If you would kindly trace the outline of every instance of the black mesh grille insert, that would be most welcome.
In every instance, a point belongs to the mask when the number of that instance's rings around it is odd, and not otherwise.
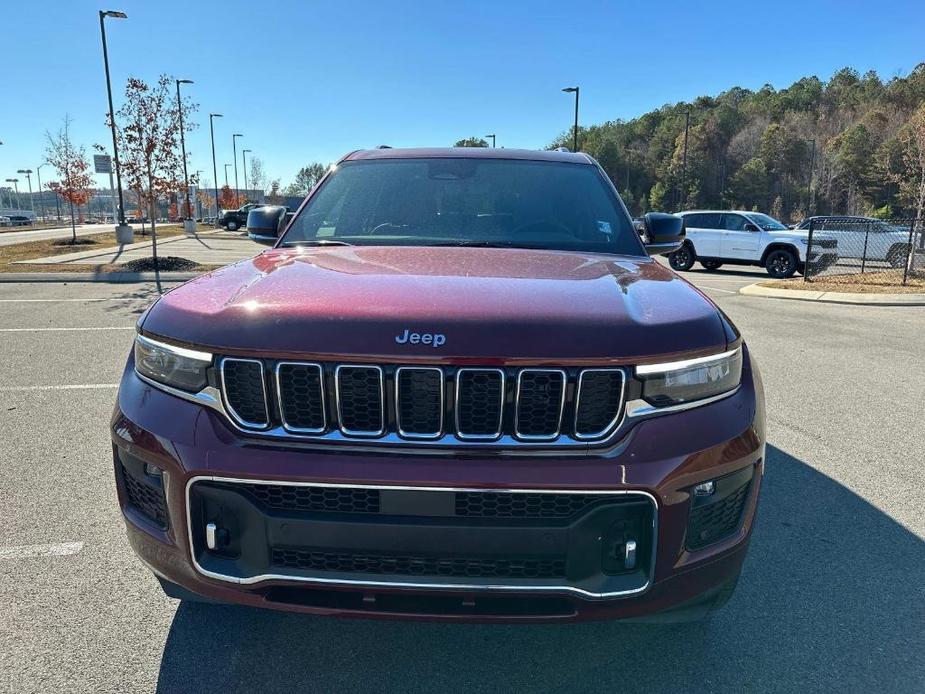
[[[246,489],[264,505],[275,508],[311,512],[372,513],[380,513],[380,491],[375,489],[313,487],[285,485],[248,484],[240,486]]]
[[[337,369],[338,387],[338,402],[341,427],[346,432],[373,434],[380,433],[384,428],[383,397],[381,372],[377,367],[354,366],[342,366]]]
[[[457,516],[504,518],[570,518],[594,504],[612,497],[606,495],[584,494],[576,494],[489,492],[455,492],[455,511]]]
[[[437,435],[442,429],[442,400],[443,382],[442,373],[439,369],[425,368],[401,368],[397,374],[398,383],[397,388],[398,397],[397,408],[400,433],[414,435]]]
[[[324,430],[326,424],[322,385],[321,367],[317,365],[283,363],[278,366],[278,382],[280,406],[283,422],[290,429],[319,432]]]
[[[523,437],[553,437],[559,432],[565,384],[565,373],[558,371],[524,371],[520,374],[518,382],[518,397],[516,419],[516,433]]]
[[[624,377],[622,371],[586,370],[581,376],[576,417],[576,432],[578,436],[591,438],[606,433],[612,423],[619,414],[622,406]]]
[[[226,401],[243,425],[266,426],[268,421],[263,375],[263,368],[261,362],[232,359],[225,359],[222,363],[223,381]]]
[[[565,561],[563,557],[546,558],[478,558],[364,554],[348,552],[314,551],[309,549],[278,547],[272,547],[271,558],[273,565],[291,569],[384,575],[433,576],[467,578],[561,578],[565,576]]]
[[[501,426],[503,399],[503,376],[500,371],[490,370],[459,370],[457,377],[457,423],[458,433],[463,436],[492,438],[500,434]]]
[[[721,500],[715,503],[692,509],[690,516],[687,543],[688,547],[692,549],[699,549],[730,535],[738,529],[750,486],[750,481]]]
[[[132,476],[123,465],[122,472],[128,503],[162,529],[166,529],[168,524],[168,517],[166,501],[162,489],[156,486],[147,483]]]

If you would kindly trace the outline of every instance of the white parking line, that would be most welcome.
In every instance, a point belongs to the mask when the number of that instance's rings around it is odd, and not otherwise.
[[[76,554],[83,548],[83,542],[77,541],[52,544],[46,544],[17,546],[5,548],[0,548],[0,560],[19,559],[37,557],[65,556]]]
[[[1,328],[0,332],[43,332],[66,331],[90,331],[113,330],[135,330],[135,326],[102,326],[100,327],[56,327],[34,328]]]
[[[696,285],[701,289],[721,292],[733,294],[737,294],[737,291],[718,288],[716,287],[711,287],[707,285]]]
[[[45,385],[23,386],[8,386],[0,387],[0,392],[17,392],[40,391],[84,390],[107,389],[118,388],[120,384],[75,384],[71,385]]]

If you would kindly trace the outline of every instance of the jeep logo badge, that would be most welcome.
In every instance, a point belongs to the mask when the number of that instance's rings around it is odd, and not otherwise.
[[[395,336],[395,342],[399,344],[417,344],[430,345],[435,348],[441,347],[446,341],[446,335],[438,333],[424,333],[412,332],[406,329],[400,334]]]

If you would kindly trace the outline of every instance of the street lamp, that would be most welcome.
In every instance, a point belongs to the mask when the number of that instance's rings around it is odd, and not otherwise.
[[[246,165],[246,154],[253,151],[249,149],[243,149],[242,152],[243,170],[245,186],[245,196],[247,196],[248,189],[248,185]]]
[[[99,17],[104,61],[111,130],[113,145],[113,151],[119,202],[119,222],[117,228],[117,238],[120,233],[124,235],[128,232],[122,230],[126,227],[124,211],[124,203],[117,143],[117,138],[112,94],[108,52],[105,30],[105,18],[126,19],[128,15],[119,11],[99,11]],[[121,239],[119,241],[130,240],[130,236],[128,239]]]
[[[17,208],[18,210],[21,206],[18,190],[18,178],[9,178],[5,179],[7,183],[13,183],[15,188],[17,204]],[[12,196],[11,199],[12,201]]]
[[[573,151],[578,152],[578,120],[579,98],[579,86],[563,88],[562,91],[568,93],[575,93],[575,114],[574,121],[573,144]]]
[[[492,148],[496,148],[496,135],[494,134],[489,134],[484,137],[491,138],[492,142]]]
[[[225,169],[224,173],[225,177],[225,187],[228,187],[228,167],[232,166],[232,164],[225,163],[227,164],[224,164]]]
[[[235,200],[236,204],[239,203],[239,195],[238,178],[237,169],[236,146],[236,139],[239,137],[243,137],[243,134],[237,133],[233,133],[233,157],[235,176]]]
[[[219,224],[218,185],[215,151],[215,143],[213,119],[223,117],[222,114],[214,113],[209,113],[213,165],[213,172],[216,216],[215,223],[217,228]]]
[[[187,169],[187,161],[185,147],[184,131],[182,113],[182,103],[180,93],[180,84],[193,84],[192,80],[184,79],[180,80],[176,80],[177,105],[178,111],[181,142],[181,151],[183,159],[183,165],[185,189],[185,194],[186,214],[184,218],[184,230],[188,232],[195,231],[195,224],[191,219],[191,209],[189,193],[189,185]]]
[[[28,184],[30,204],[30,208],[33,213],[33,217],[35,215],[35,211],[31,185],[31,174],[34,172],[30,169],[19,169],[17,173],[26,175],[27,180]]]
[[[42,167],[48,165],[48,163],[44,162],[37,167],[36,172],[38,182],[38,186],[40,194],[40,198],[39,198],[41,214],[42,219],[44,220],[46,216],[45,214],[44,193],[42,187],[41,180],[40,171]]]
[[[202,219],[203,216],[202,211],[202,207],[201,198],[198,191],[202,188],[200,183],[202,179],[201,176],[202,170],[196,170],[195,175],[196,179],[197,191],[197,218]]]

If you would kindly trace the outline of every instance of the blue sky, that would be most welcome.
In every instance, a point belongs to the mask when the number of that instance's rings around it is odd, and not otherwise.
[[[263,160],[267,175],[289,181],[300,166],[315,161],[330,162],[349,150],[381,144],[445,146],[467,136],[497,133],[499,146],[541,148],[571,125],[573,101],[560,87],[580,84],[582,124],[635,116],[663,104],[722,91],[734,85],[755,89],[768,82],[779,88],[811,73],[825,79],[842,66],[876,70],[885,78],[907,73],[924,58],[925,3],[920,0],[783,0],[752,2],[518,1],[265,0],[261,2],[230,0],[102,0],[48,0],[6,3],[0,15],[7,49],[0,84],[0,180],[42,162],[45,129],[57,129],[65,113],[72,115],[75,140],[87,145],[110,142],[103,121],[106,105],[97,9],[119,9],[129,14],[128,20],[106,20],[117,108],[128,75],[153,81],[162,72],[196,81],[186,92],[200,104],[199,128],[187,136],[192,168],[212,173],[207,113],[223,112],[216,129],[218,168],[232,162],[231,133],[245,133],[239,144]]]

